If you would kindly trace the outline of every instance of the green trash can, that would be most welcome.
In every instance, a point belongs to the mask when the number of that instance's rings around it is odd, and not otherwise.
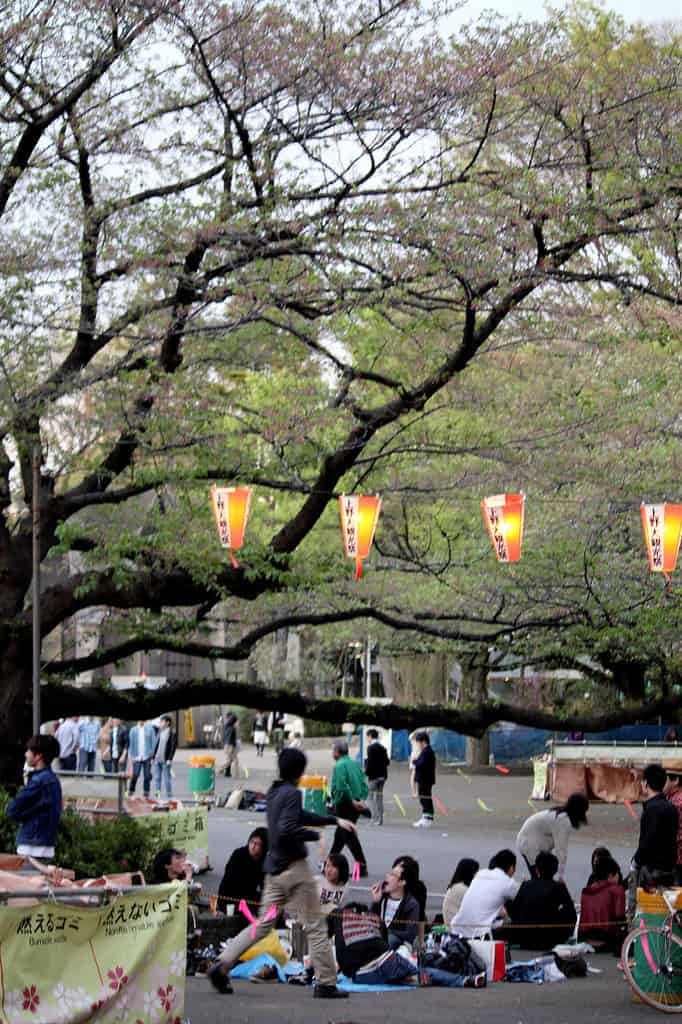
[[[326,798],[327,781],[325,776],[303,776],[299,783],[303,799],[303,806],[306,811],[322,815],[327,815]]]
[[[195,756],[190,758],[189,762],[188,779],[188,784],[190,792],[195,795],[206,795],[215,793],[215,758],[208,756]]]

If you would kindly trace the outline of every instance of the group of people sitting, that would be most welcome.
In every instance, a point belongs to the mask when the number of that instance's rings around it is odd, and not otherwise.
[[[209,976],[219,992],[230,992],[229,970],[247,949],[270,931],[273,914],[289,908],[306,930],[316,980],[315,997],[343,998],[336,984],[337,968],[354,981],[368,984],[414,982],[418,973],[412,953],[425,948],[427,892],[416,860],[408,854],[397,857],[386,876],[371,888],[371,903],[344,902],[350,872],[347,859],[333,847],[316,879],[308,864],[305,844],[320,838],[310,827],[329,826],[355,834],[356,825],[351,819],[305,812],[297,786],[307,761],[302,751],[285,749],[279,759],[280,777],[272,786],[267,799],[268,829],[255,829],[246,846],[234,852],[226,867],[219,898],[223,909],[244,899],[255,908],[260,906],[260,918],[231,940]],[[516,838],[518,857],[530,876],[520,884],[516,879],[517,853],[510,849],[498,850],[486,868],[470,857],[460,861],[444,896],[442,911],[432,922],[466,946],[466,940],[490,935],[526,949],[544,951],[566,941],[576,932],[577,909],[565,884],[565,867],[570,833],[587,822],[588,799],[576,792],[561,806],[533,813],[524,823]],[[640,828],[640,842],[633,858],[632,884],[644,883],[647,870],[655,879],[672,877],[668,864],[677,861],[677,812],[662,790],[679,785],[681,775],[652,764],[644,772],[645,799]],[[618,952],[626,929],[626,886],[619,866],[606,848],[600,847],[593,852],[591,873],[581,894],[577,935],[598,948]],[[420,983],[483,987],[487,978],[473,954],[459,971],[447,953],[447,941],[430,959],[419,961]],[[658,855],[665,846],[664,860]]]
[[[477,861],[466,857],[458,863],[443,900],[442,919],[453,931],[463,935],[476,935],[489,930],[495,937],[530,950],[545,950],[569,940],[576,930],[577,914],[574,902],[564,882],[556,877],[559,869],[559,860],[553,853],[540,850],[530,868],[531,877],[519,884],[513,879],[516,872],[516,855],[510,850],[501,850],[491,860],[487,869],[480,869]],[[619,866],[605,847],[597,847],[592,854],[592,871],[581,894],[578,936],[600,949],[618,952],[624,937],[626,913],[625,886]]]

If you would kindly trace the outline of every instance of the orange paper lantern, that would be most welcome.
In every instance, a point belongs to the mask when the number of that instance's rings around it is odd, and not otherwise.
[[[356,569],[355,578],[359,579],[362,574],[362,560],[369,555],[381,506],[381,498],[361,495],[340,495],[339,500],[339,507],[344,546],[347,557],[354,558],[356,562]]]
[[[650,568],[653,572],[662,572],[666,575],[675,570],[682,531],[682,506],[668,503],[654,504],[641,504],[641,515]]]
[[[497,559],[501,562],[515,562],[520,559],[524,519],[524,510],[525,494],[505,494],[490,496],[483,499],[481,505],[484,518]]]
[[[211,489],[211,504],[220,543],[223,548],[228,548],[232,565],[236,568],[240,567],[233,554],[233,550],[238,550],[242,547],[248,518],[252,489],[247,487],[218,487],[214,485]]]

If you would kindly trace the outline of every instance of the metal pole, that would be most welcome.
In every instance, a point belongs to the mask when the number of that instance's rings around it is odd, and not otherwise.
[[[368,633],[366,644],[366,660],[365,683],[365,700],[370,701],[372,696],[371,691],[371,639]]]
[[[33,735],[39,734],[41,722],[40,691],[41,624],[40,617],[41,568],[40,547],[41,534],[40,513],[40,453],[37,445],[33,450],[33,491],[32,524],[33,586],[32,595],[32,687]]]

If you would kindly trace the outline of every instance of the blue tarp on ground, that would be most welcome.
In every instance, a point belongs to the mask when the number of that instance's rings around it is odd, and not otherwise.
[[[490,742],[491,752],[497,763],[519,760],[524,760],[547,751],[547,742],[554,734],[549,731],[504,724],[490,730]],[[585,734],[585,738],[590,741],[615,741],[626,742],[661,741],[668,727],[664,725],[640,725],[626,726],[605,732]],[[433,748],[439,760],[450,762],[464,761],[466,752],[466,737],[451,730],[433,728],[428,730]],[[394,761],[407,761],[411,753],[408,730],[393,730],[391,756]]]

